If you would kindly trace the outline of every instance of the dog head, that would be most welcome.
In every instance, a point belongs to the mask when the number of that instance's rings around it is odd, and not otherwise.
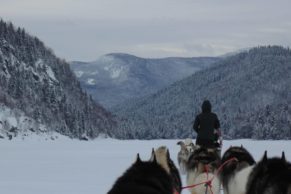
[[[180,141],[176,144],[181,146],[181,150],[179,151],[178,156],[180,159],[184,159],[185,161],[188,160],[188,159],[191,154],[192,153],[197,149],[200,147],[195,145],[194,144],[190,138],[186,138],[188,139],[185,139],[185,142],[181,141]]]
[[[195,150],[195,146],[193,142],[192,143],[192,139],[188,138],[186,139],[185,140],[185,145],[187,150],[191,153]]]
[[[257,164],[254,168],[252,173],[251,173],[248,186],[248,190],[253,192],[251,193],[259,193],[262,191],[258,192],[258,185],[262,185],[262,181],[264,181],[264,188],[269,190],[268,194],[269,193],[288,193],[288,189],[290,192],[291,184],[291,163],[287,161],[286,160],[284,152],[282,152],[282,156],[280,157],[267,158],[267,151],[265,151],[265,153],[263,157]],[[280,187],[274,187],[274,185],[280,185]]]
[[[181,148],[179,152],[178,153],[178,160],[180,164],[180,161],[187,161],[190,155],[190,153],[185,144],[183,141],[179,141],[177,144],[181,146]]]
[[[227,162],[224,167],[223,170],[232,172],[234,171],[238,171],[248,166],[255,164],[255,161],[251,154],[242,146],[233,146],[234,147],[230,147],[228,150],[227,149],[223,155],[222,159],[222,163],[223,163]],[[235,158],[235,160],[229,161],[233,158]]]
[[[148,161],[142,161],[140,158],[139,154],[138,154],[135,162],[117,179],[112,187],[107,194],[133,193],[173,193],[173,185],[172,180],[168,173],[156,162]],[[152,180],[155,180],[156,184],[151,184]]]
[[[257,167],[262,174],[266,174],[273,175],[283,173],[289,171],[290,171],[291,165],[290,163],[286,161],[285,154],[283,151],[282,154],[281,158],[277,157],[269,158],[267,156],[267,152],[266,150],[262,159],[261,159],[257,165]]]
[[[199,148],[199,146],[198,145],[194,145],[194,142],[193,144],[192,139],[188,138],[186,140],[185,138],[185,143],[186,149],[187,149],[189,153],[193,153],[195,150]]]
[[[207,149],[202,147],[200,148],[195,150],[191,155],[187,163],[187,168],[192,170],[196,170],[199,173],[203,173],[205,170],[205,166],[207,166],[209,172],[210,172],[214,173],[218,168],[221,162],[221,160],[219,156],[216,151],[217,150],[211,149]]]
[[[181,178],[180,177],[179,172],[174,163],[170,157],[170,154],[168,148],[164,146],[162,146],[155,150],[153,148],[152,153],[150,160],[151,161],[155,163],[157,163],[171,176],[174,186],[175,190],[180,193],[182,186]]]

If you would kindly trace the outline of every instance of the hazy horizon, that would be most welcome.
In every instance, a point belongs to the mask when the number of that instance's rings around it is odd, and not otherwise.
[[[290,48],[291,42],[291,13],[289,9],[291,5],[291,1],[285,0],[274,1],[254,0],[235,1],[227,0],[222,0],[218,2],[197,0],[149,0],[145,1],[139,0],[55,0],[1,0],[0,17],[6,21],[10,21],[16,26],[22,27],[32,35],[38,37],[60,57],[70,61],[93,61],[106,53],[126,53],[145,58],[184,57],[217,56],[243,49],[263,45],[279,45]]]

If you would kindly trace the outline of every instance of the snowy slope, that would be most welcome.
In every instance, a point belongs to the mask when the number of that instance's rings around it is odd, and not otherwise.
[[[18,109],[14,110],[12,110],[4,105],[0,104],[0,138],[8,138],[10,139],[15,137],[18,136],[24,139],[25,138],[33,134],[36,134],[41,136],[45,136],[53,138],[54,134],[51,130],[50,132],[45,125],[41,124],[34,119],[26,116],[24,112]],[[18,130],[18,129],[22,129],[23,130]]]
[[[31,132],[47,131],[52,133],[56,132],[75,138],[82,138],[83,135],[93,138],[98,137],[100,133],[108,133],[114,124],[110,113],[91,99],[81,88],[80,83],[70,68],[68,63],[56,56],[51,49],[47,48],[42,41],[37,38],[26,33],[24,29],[14,27],[12,23],[7,23],[0,19],[0,137],[9,138],[13,138],[18,135],[27,135]]]
[[[104,194],[109,190],[116,179],[119,176],[130,166],[135,159],[137,153],[141,154],[142,159],[146,160],[149,159],[152,147],[157,147],[163,145],[168,146],[172,159],[177,163],[176,158],[179,148],[176,144],[178,140],[163,140],[141,141],[136,140],[126,141],[122,141],[111,139],[98,139],[94,141],[87,142],[83,142],[62,137],[55,141],[46,141],[32,137],[24,142],[20,139],[15,139],[12,141],[4,140],[0,140],[0,151],[1,155],[0,160],[0,193],[7,194]],[[282,150],[285,150],[286,156],[289,161],[291,160],[291,153],[289,149],[291,145],[291,141],[264,141],[242,140],[224,141],[224,150],[231,145],[239,145],[243,144],[254,156],[257,161],[267,148],[269,156],[280,156]],[[189,193],[188,191],[184,191],[183,194]],[[185,175],[183,179],[185,182]]]

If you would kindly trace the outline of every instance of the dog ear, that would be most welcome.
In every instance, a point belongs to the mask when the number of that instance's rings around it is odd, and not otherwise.
[[[184,142],[182,141],[180,141],[176,144],[181,146],[181,149],[186,149],[186,146]]]
[[[264,154],[262,161],[265,162],[267,161],[267,151],[265,151]]]
[[[167,158],[170,159],[170,156],[169,149],[167,149]]]
[[[282,153],[281,160],[285,162],[286,162],[285,154],[284,151]]]
[[[155,152],[153,147],[152,150],[150,161],[151,162],[157,163]]]
[[[243,148],[243,145],[241,143],[241,148]]]
[[[136,159],[136,163],[140,163],[141,161],[139,154],[138,152]]]
[[[186,146],[184,142],[183,141],[179,141],[178,143],[177,141],[177,145],[184,146]]]

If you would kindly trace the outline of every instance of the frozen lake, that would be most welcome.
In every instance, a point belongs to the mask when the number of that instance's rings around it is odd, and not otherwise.
[[[125,141],[110,139],[98,139],[90,142],[71,140],[63,137],[53,141],[46,141],[42,139],[32,138],[24,140],[17,139],[12,141],[6,140],[0,140],[0,193],[3,194],[105,194],[111,187],[114,182],[135,160],[137,153],[140,153],[142,159],[147,160],[150,158],[151,149],[164,145],[169,148],[172,159],[177,163],[177,154],[180,148],[177,144],[178,140],[148,140],[150,141],[130,140]],[[290,149],[291,145],[291,141],[264,141],[242,140],[234,140],[232,141],[224,141],[223,151],[231,145],[243,145],[252,153],[256,160],[261,158],[265,150],[268,150],[268,156],[281,156],[281,152],[285,150],[286,158],[291,161],[291,154]],[[186,189],[183,194],[190,193]],[[185,182],[185,176],[181,177]]]

